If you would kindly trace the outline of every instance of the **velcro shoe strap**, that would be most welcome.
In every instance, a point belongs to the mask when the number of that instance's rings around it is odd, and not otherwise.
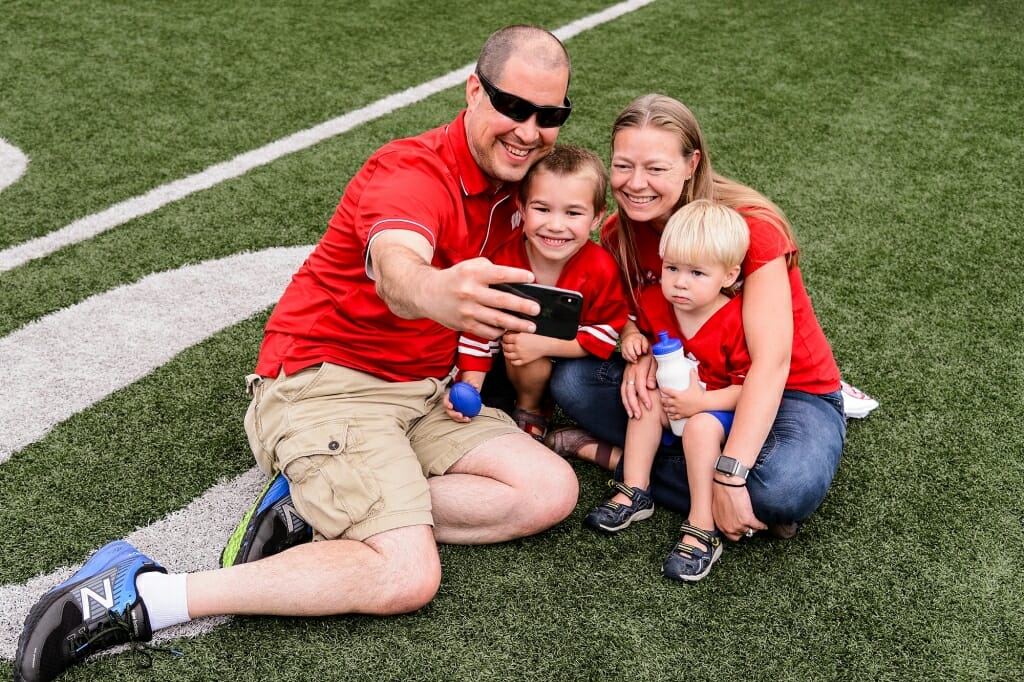
[[[620,482],[614,481],[612,487],[616,490],[627,496],[631,501],[635,496],[635,489],[624,484]]]

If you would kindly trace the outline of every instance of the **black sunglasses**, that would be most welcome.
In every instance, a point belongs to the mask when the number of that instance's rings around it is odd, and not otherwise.
[[[553,128],[562,126],[571,114],[572,106],[567,96],[563,106],[539,106],[527,100],[497,88],[477,70],[476,74],[482,85],[494,109],[503,115],[517,122],[527,121],[533,114],[537,114],[537,125],[542,128]]]

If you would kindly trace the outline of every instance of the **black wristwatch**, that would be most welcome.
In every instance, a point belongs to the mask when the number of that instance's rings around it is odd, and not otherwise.
[[[715,466],[715,471],[731,477],[735,476],[741,478],[745,481],[749,474],[749,469],[737,460],[721,454],[716,461]]]

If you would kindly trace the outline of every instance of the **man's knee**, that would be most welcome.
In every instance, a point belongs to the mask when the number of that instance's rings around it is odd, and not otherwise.
[[[521,534],[525,536],[542,531],[562,521],[572,513],[578,501],[579,487],[578,480],[571,466],[562,457],[544,457],[541,471],[535,471],[537,477],[525,488],[524,493],[531,496],[531,503],[525,506],[535,511],[531,514],[524,514],[519,521],[524,524]]]
[[[436,595],[440,587],[441,571],[439,561],[435,565],[428,562],[424,562],[395,574],[395,580],[391,583],[394,587],[394,591],[387,603],[387,607],[381,611],[379,615],[395,615],[413,612],[427,605]]]
[[[393,530],[366,539],[365,543],[380,555],[383,563],[372,570],[379,570],[380,583],[383,588],[378,595],[379,609],[373,611],[381,616],[407,613],[418,610],[430,602],[439,590],[441,578],[441,565],[432,531],[429,526],[415,526]]]

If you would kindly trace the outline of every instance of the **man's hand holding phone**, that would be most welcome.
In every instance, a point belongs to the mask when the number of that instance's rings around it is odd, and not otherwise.
[[[450,328],[470,333],[482,338],[495,339],[508,330],[533,333],[537,326],[527,316],[539,314],[540,306],[535,302],[495,290],[490,285],[497,282],[525,282],[533,280],[533,273],[523,269],[497,265],[484,258],[475,258],[441,270],[434,270],[432,276],[445,280],[443,286],[431,286],[425,282],[425,290],[420,292],[421,299],[427,299],[423,306],[431,309],[430,317]]]

